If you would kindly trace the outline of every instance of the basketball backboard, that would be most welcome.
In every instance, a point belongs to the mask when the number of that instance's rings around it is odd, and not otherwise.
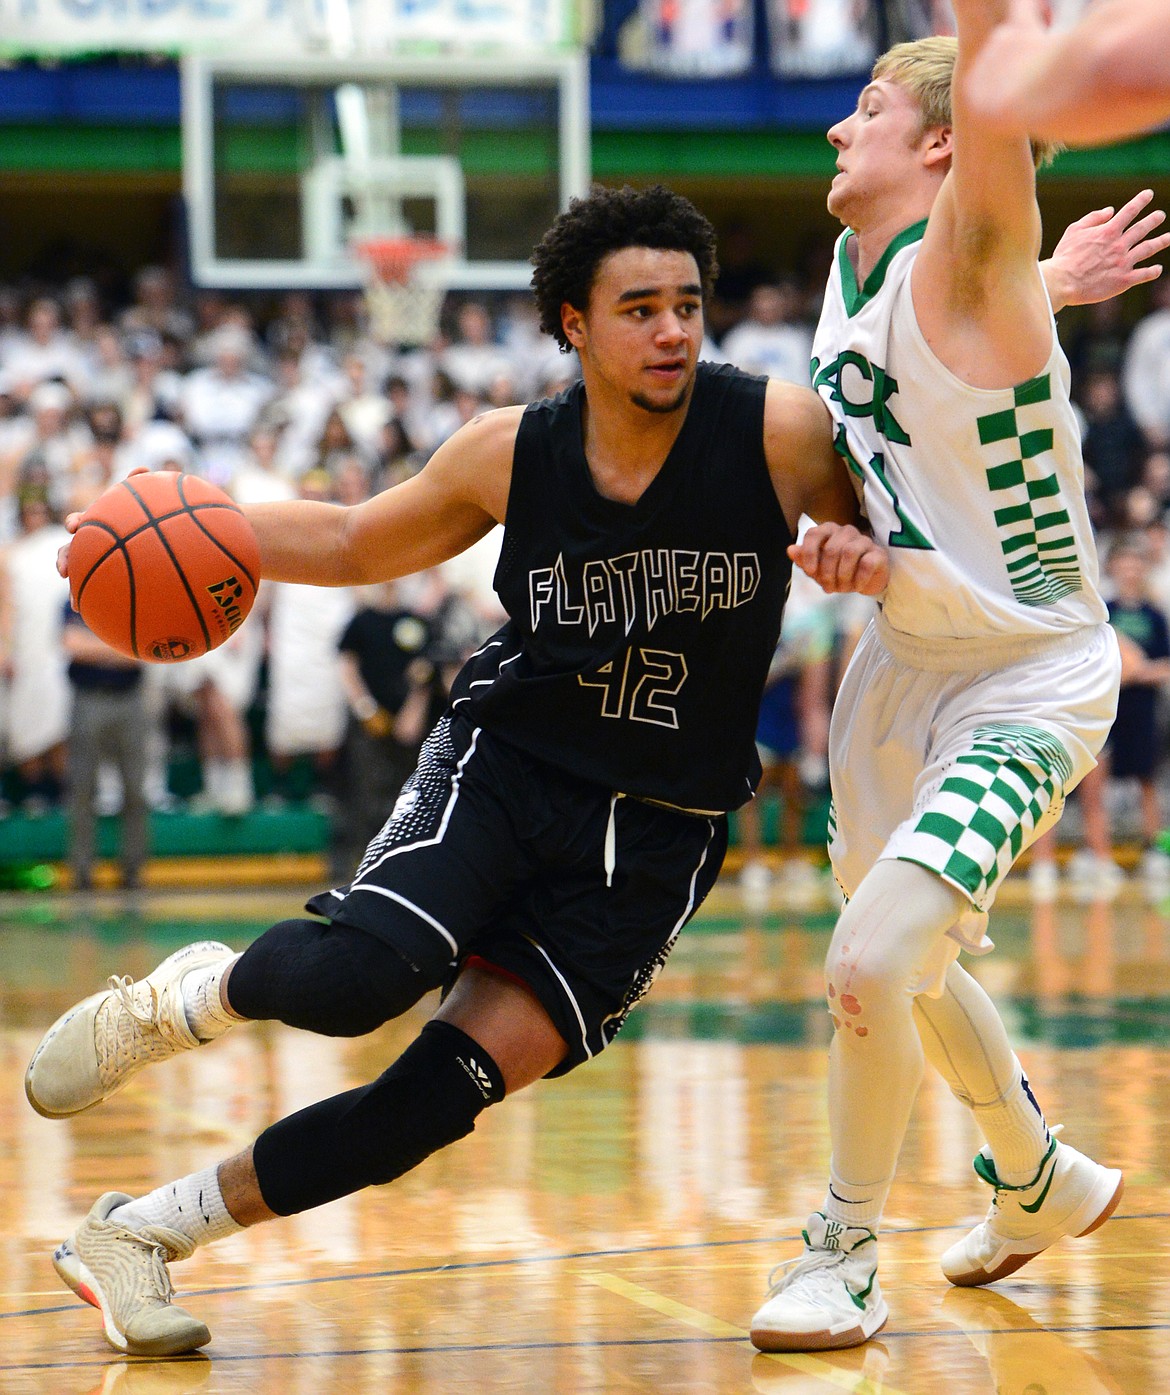
[[[190,56],[183,60],[183,166],[193,280],[223,289],[344,288],[362,285],[364,268],[349,250],[354,237],[411,235],[438,237],[452,245],[451,255],[425,272],[453,289],[512,289],[529,285],[531,248],[571,197],[587,192],[590,178],[587,58],[581,51],[520,51],[513,54],[290,54],[286,56]]]

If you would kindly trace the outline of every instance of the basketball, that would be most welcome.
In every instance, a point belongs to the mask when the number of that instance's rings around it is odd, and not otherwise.
[[[259,577],[259,545],[250,523],[229,496],[209,482],[191,474],[159,472],[134,475],[108,489],[82,516],[69,551],[68,570],[72,601],[91,631],[125,656],[160,664],[195,658],[221,645],[238,629],[254,603]]]

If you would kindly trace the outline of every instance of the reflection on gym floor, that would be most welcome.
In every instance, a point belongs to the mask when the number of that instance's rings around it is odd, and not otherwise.
[[[998,952],[971,965],[1001,1004],[1050,1119],[1064,1123],[1068,1140],[1127,1170],[1127,1190],[1116,1219],[1092,1237],[1057,1248],[991,1290],[950,1290],[936,1259],[987,1202],[969,1164],[979,1143],[968,1117],[934,1077],[923,1086],[887,1219],[882,1278],[893,1316],[879,1339],[853,1351],[815,1356],[756,1356],[744,1334],[773,1264],[792,1256],[829,1161],[823,1094],[830,1023],[820,1001],[820,966],[834,914],[829,903],[746,911],[737,890],[718,888],[619,1041],[598,1060],[561,1081],[544,1083],[483,1116],[475,1134],[397,1183],[228,1239],[173,1270],[182,1303],[207,1321],[214,1335],[205,1356],[166,1363],[120,1359],[103,1342],[96,1314],[59,1285],[47,1256],[103,1189],[143,1190],[235,1151],[278,1115],[376,1075],[411,1038],[431,1005],[361,1041],[331,1041],[264,1023],[145,1073],[109,1103],[65,1123],[38,1118],[23,1100],[22,1071],[45,1025],[113,972],[141,975],[182,942],[211,935],[239,946],[298,904],[296,895],[150,893],[138,901],[9,898],[0,902],[0,1390],[16,1395],[369,1392],[535,1389],[580,1392],[856,1392],[913,1395],[1140,1395],[1163,1388],[1170,1359],[1170,1143],[1170,911],[1129,894],[1087,905],[1031,900],[1010,882],[992,923]]]

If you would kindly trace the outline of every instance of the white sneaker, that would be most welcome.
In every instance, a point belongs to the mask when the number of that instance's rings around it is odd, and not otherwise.
[[[128,1195],[111,1191],[100,1196],[78,1230],[55,1250],[52,1261],[60,1277],[79,1297],[101,1311],[106,1339],[117,1351],[143,1356],[174,1355],[194,1350],[211,1340],[206,1325],[172,1302],[173,1293],[166,1262],[189,1257],[196,1245],[187,1237],[166,1227],[149,1227],[139,1234],[107,1219],[111,1211],[133,1199]]]
[[[801,1257],[777,1268],[787,1270],[779,1280],[771,1283],[769,1299],[752,1318],[751,1341],[759,1350],[775,1352],[825,1350],[860,1345],[886,1324],[889,1313],[877,1280],[877,1235],[866,1229],[830,1221],[821,1213],[812,1214],[803,1233],[806,1249]]]
[[[125,1085],[131,1076],[148,1064],[202,1044],[187,1025],[180,983],[187,972],[233,956],[233,951],[219,942],[198,942],[173,953],[142,981],[110,976],[108,989],[88,997],[65,1013],[45,1034],[32,1056],[25,1077],[26,1094],[32,1107],[44,1117],[59,1118],[75,1114],[110,1096]]]
[[[1104,1167],[1054,1138],[1033,1180],[1024,1186],[1012,1187],[1000,1182],[988,1147],[976,1155],[974,1166],[978,1175],[995,1189],[986,1219],[945,1252],[940,1261],[944,1275],[956,1286],[975,1286],[991,1283],[1012,1273],[1065,1236],[1081,1237],[1104,1225],[1120,1202],[1124,1184],[1121,1171]]]

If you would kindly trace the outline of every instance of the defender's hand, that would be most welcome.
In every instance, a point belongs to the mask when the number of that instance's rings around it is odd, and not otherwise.
[[[1161,265],[1141,265],[1170,248],[1170,234],[1151,235],[1166,219],[1166,213],[1159,208],[1140,216],[1154,198],[1153,190],[1142,190],[1115,213],[1112,207],[1096,210],[1067,226],[1047,265],[1049,287],[1055,306],[1089,304],[1111,299],[1140,284],[1153,281],[1163,273]]]
[[[874,597],[886,589],[889,579],[889,560],[887,551],[872,538],[852,525],[825,523],[811,528],[800,542],[788,547],[788,555],[792,562],[829,593],[856,592]]]

